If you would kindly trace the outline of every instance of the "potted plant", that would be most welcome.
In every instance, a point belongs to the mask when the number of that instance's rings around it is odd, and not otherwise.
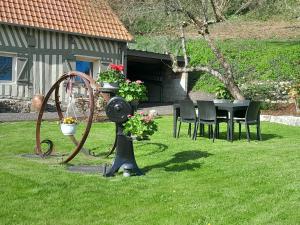
[[[150,115],[146,115],[142,112],[139,113],[135,113],[134,115],[128,115],[128,120],[124,125],[124,132],[129,136],[133,137],[135,136],[137,141],[138,140],[142,140],[149,139],[149,136],[153,135],[157,130],[158,129],[157,124],[154,120],[154,118]]]
[[[297,84],[293,86],[292,87],[289,92],[289,95],[294,102],[296,108],[296,112],[299,113],[300,111],[300,83]]]
[[[62,121],[60,125],[61,126],[61,130],[63,134],[68,136],[69,135],[74,135],[76,132],[77,120],[75,118],[71,117],[65,117]]]
[[[133,103],[137,103],[140,101],[144,101],[148,99],[147,96],[147,91],[146,87],[141,80],[131,81],[128,79],[126,79],[125,82],[120,83],[120,86],[118,91],[118,95],[122,97],[127,101]]]
[[[124,81],[125,77],[123,74],[124,67],[123,65],[111,64],[110,64],[107,70],[103,72],[99,73],[98,79],[97,81],[101,84],[103,88],[110,88],[114,89],[118,88],[118,85],[119,83]]]

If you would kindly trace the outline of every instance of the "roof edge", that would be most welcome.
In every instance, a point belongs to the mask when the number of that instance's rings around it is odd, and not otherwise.
[[[33,26],[26,25],[22,25],[14,23],[11,23],[0,21],[0,24],[14,26],[18,27],[31,28],[47,31],[63,33],[68,34],[76,35],[80,36],[96,38],[113,41],[124,42],[124,43],[133,42],[134,40],[134,39],[131,34],[129,35],[133,38],[131,40],[121,39],[112,38],[106,37],[101,36],[91,35],[80,33],[71,32],[58,30],[46,28],[37,27]]]

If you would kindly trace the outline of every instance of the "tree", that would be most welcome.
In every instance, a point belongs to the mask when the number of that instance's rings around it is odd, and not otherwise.
[[[173,60],[173,64],[172,68],[174,72],[186,73],[193,72],[205,72],[209,73],[219,79],[226,87],[234,98],[241,100],[245,99],[241,91],[235,82],[231,66],[227,61],[223,54],[217,46],[212,38],[210,37],[209,30],[208,14],[207,13],[208,5],[206,0],[194,1],[192,5],[180,0],[165,0],[165,6],[170,12],[174,13],[178,13],[182,15],[188,22],[194,25],[198,32],[208,44],[223,70],[221,71],[214,69],[210,66],[204,65],[199,65],[192,67],[185,63],[184,67],[179,67],[176,60],[176,57],[172,56],[171,57]],[[186,23],[182,23],[182,45],[184,57],[187,58],[187,54],[185,50],[185,38],[183,30]],[[199,4],[199,8],[195,7],[198,2]],[[196,12],[200,16],[194,16]],[[199,11],[194,9],[201,9]],[[189,8],[190,5],[193,8]],[[202,19],[199,19],[201,15]],[[188,2],[191,3],[191,1]]]

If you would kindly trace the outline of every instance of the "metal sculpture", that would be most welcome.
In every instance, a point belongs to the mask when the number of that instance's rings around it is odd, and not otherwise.
[[[71,78],[78,77],[82,79],[88,91],[89,99],[89,103],[90,109],[86,127],[81,139],[78,141],[72,134],[70,137],[71,141],[74,143],[75,147],[70,155],[62,163],[66,163],[72,160],[79,152],[82,148],[88,136],[92,123],[93,116],[94,110],[94,96],[93,89],[99,88],[99,85],[89,76],[83,73],[75,71],[72,71],[65,74],[58,79],[53,85],[48,92],[43,101],[38,117],[36,127],[36,144],[35,153],[42,156],[46,155],[41,151],[41,142],[40,133],[42,120],[45,109],[48,101],[54,91],[55,104],[59,119],[62,120],[64,116],[63,115],[59,99],[59,94],[60,84]]]
[[[68,163],[81,151],[88,136],[92,125],[94,110],[94,96],[102,92],[101,86],[94,81],[91,77],[83,73],[75,71],[67,72],[55,82],[48,92],[43,101],[38,117],[36,127],[36,144],[35,153],[42,157],[50,155],[53,149],[53,143],[49,140],[45,140],[41,141],[41,127],[43,115],[48,101],[53,94],[54,93],[55,104],[60,122],[64,118],[60,104],[59,96],[61,84],[73,78],[78,77],[82,79],[88,92],[89,102],[89,113],[85,130],[80,140],[77,140],[73,134],[69,136],[75,147],[72,151],[62,163]],[[132,106],[121,97],[115,97],[110,99],[106,107],[106,113],[109,119],[116,124],[116,134],[114,143],[112,148],[108,154],[112,154],[116,148],[116,156],[112,165],[109,170],[104,172],[104,176],[113,176],[116,171],[123,167],[124,171],[133,173],[137,175],[143,175],[142,171],[138,167],[135,158],[133,148],[132,139],[123,133],[123,124],[128,120],[127,116],[133,112]],[[41,143],[46,143],[49,147],[46,153],[41,150]],[[104,95],[108,92],[112,92],[115,90],[107,90],[106,88]]]
[[[132,106],[121,97],[113,97],[108,103],[106,109],[106,114],[110,120],[116,123],[117,130],[116,147],[116,154],[115,159],[111,167],[103,176],[113,176],[115,172],[117,172],[122,166],[125,172],[131,171],[130,172],[127,176],[130,176],[130,173],[137,175],[143,175],[142,171],[138,167],[134,155],[132,139],[126,135],[123,131],[123,125],[128,119],[128,115],[132,113]]]

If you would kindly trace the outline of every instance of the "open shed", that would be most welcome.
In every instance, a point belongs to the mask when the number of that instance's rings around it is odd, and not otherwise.
[[[127,69],[126,73],[128,79],[133,80],[143,80],[148,90],[148,102],[155,103],[173,102],[179,100],[184,99],[187,94],[187,74],[177,74],[172,71],[171,66],[171,61],[170,56],[166,54],[162,54],[138,50],[127,49],[126,55]],[[183,57],[178,57],[178,61],[179,65],[184,63]]]

